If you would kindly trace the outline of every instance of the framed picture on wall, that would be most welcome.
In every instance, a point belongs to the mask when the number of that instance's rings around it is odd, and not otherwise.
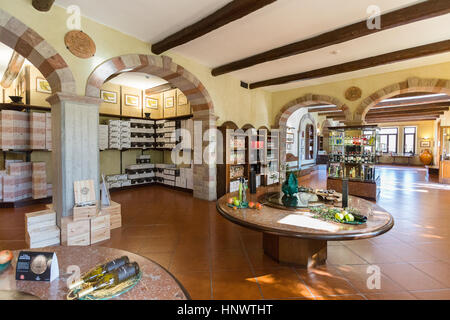
[[[48,81],[43,78],[37,77],[36,80],[36,91],[39,92],[43,93],[47,93],[51,94],[52,93],[51,88],[48,82]]]
[[[117,102],[117,92],[102,90],[101,91],[101,98],[103,102],[108,103],[116,104]]]
[[[139,107],[139,96],[127,94],[125,94],[125,105],[129,106],[138,107]]]
[[[147,97],[145,97],[144,101],[146,109],[147,108],[154,109],[158,109],[158,100],[153,98]]]
[[[423,148],[430,148],[431,146],[431,141],[427,140],[423,140],[425,141],[420,141],[420,147]]]
[[[165,108],[170,108],[174,107],[174,97],[169,97],[165,99]]]

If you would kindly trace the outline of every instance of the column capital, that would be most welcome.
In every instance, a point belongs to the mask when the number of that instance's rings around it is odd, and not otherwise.
[[[87,96],[83,96],[59,92],[52,95],[48,98],[45,100],[47,101],[52,105],[63,102],[73,102],[81,104],[96,105],[100,105],[102,100],[100,98],[96,98]]]

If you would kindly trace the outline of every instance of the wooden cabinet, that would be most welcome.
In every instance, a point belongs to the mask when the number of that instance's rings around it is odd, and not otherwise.
[[[164,104],[163,102],[164,113],[163,111],[164,118],[176,117],[177,116],[176,112],[177,108],[177,102],[176,89],[172,90],[170,90],[163,93],[163,98]]]
[[[176,115],[179,116],[183,116],[190,115],[191,113],[191,107],[189,102],[186,97],[181,90],[177,89],[176,88],[177,102],[177,108]]]
[[[103,114],[116,115],[121,115],[121,87],[115,84],[106,82],[102,87],[100,93],[100,98],[103,100],[99,108],[99,112]]]
[[[164,117],[163,114],[163,102],[162,94],[155,94],[151,95],[144,95],[143,100],[143,113],[145,117],[145,113],[151,113],[150,118],[153,119],[161,119]]]
[[[122,87],[122,94],[121,92],[122,100],[122,116],[136,117],[140,118],[143,116],[142,111],[142,91],[139,89],[123,86]]]

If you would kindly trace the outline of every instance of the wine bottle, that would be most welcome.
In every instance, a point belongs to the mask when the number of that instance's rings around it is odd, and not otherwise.
[[[109,262],[99,266],[95,268],[82,277],[79,281],[73,282],[69,287],[70,290],[81,285],[84,283],[88,283],[95,282],[105,274],[115,270],[120,267],[128,263],[129,263],[129,259],[126,255],[121,257],[113,260]]]
[[[78,299],[87,295],[97,290],[111,288],[135,276],[139,273],[139,265],[135,262],[131,263],[128,263],[111,272],[107,273],[96,282],[84,289],[77,293],[77,297]]]

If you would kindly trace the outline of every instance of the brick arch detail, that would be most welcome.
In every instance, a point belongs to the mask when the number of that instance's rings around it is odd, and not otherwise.
[[[356,110],[354,115],[355,119],[363,122],[368,111],[374,106],[383,100],[400,94],[412,92],[446,93],[446,94],[450,95],[450,79],[426,79],[414,77],[415,78],[409,78],[404,81],[387,86],[373,93],[362,101]]]
[[[71,94],[76,94],[76,83],[72,72],[65,61],[47,41],[35,31],[27,26],[19,20],[0,8],[0,42],[15,50],[19,54],[25,58],[39,70],[49,83],[53,93],[61,92]]]
[[[347,120],[352,120],[352,114],[350,111],[349,107],[338,99],[330,96],[324,95],[311,94],[307,94],[302,96],[287,103],[278,113],[275,119],[275,127],[279,129],[280,137],[280,164],[283,171],[286,164],[286,134],[287,130],[286,126],[288,118],[297,110],[300,108],[319,103],[330,104],[335,105],[343,111],[345,116]]]
[[[191,104],[192,108],[194,112],[202,111],[206,110],[213,111],[213,104],[209,94],[201,82],[190,72],[181,66],[174,63],[170,57],[138,54],[130,54],[112,58],[103,62],[92,72],[87,82],[86,89],[86,96],[99,97],[101,88],[104,82],[112,75],[123,71],[123,70],[150,74],[164,79],[172,84],[184,93]]]
[[[343,111],[346,118],[348,119],[352,116],[348,106],[340,101],[339,99],[325,95],[307,94],[303,96],[295,99],[284,105],[282,109],[277,113],[275,120],[275,125],[279,127],[286,125],[287,120],[290,116],[293,113],[300,108],[319,103],[331,104],[335,105]]]

